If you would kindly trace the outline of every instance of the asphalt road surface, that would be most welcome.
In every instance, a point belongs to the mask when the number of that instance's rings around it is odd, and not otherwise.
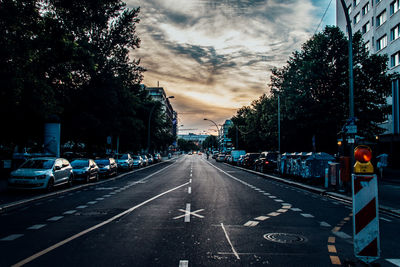
[[[325,197],[273,181],[245,171],[195,155],[186,155],[175,160],[126,175],[121,178],[56,195],[0,214],[0,266],[215,266],[363,266],[353,255],[351,215],[351,207]],[[382,257],[377,261],[382,266],[400,266],[400,250],[398,240],[400,236],[400,220],[383,215],[380,220]]]

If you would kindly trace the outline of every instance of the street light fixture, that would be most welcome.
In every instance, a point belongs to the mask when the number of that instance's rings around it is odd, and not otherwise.
[[[148,133],[147,140],[148,138],[147,149],[147,154],[150,150],[150,142],[151,144],[150,134],[151,118],[154,110],[158,102],[156,102],[151,109],[149,114],[148,123]],[[169,97],[166,98],[168,99],[176,98],[173,96],[169,96]]]
[[[212,120],[205,118],[204,119],[204,120],[212,122],[216,127],[217,129],[219,139],[220,137],[220,129],[216,123]],[[220,144],[218,141],[218,145],[220,149]]]

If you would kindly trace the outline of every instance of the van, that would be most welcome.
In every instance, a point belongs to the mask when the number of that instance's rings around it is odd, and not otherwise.
[[[231,152],[232,160],[232,164],[236,165],[240,156],[243,155],[247,154],[246,153],[246,151],[242,150],[232,150]]]

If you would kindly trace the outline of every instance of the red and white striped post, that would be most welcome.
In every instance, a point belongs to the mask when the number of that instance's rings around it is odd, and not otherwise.
[[[365,146],[360,146],[355,149],[355,155],[356,163],[354,166],[354,174],[352,174],[352,189],[353,225],[353,234],[354,252],[356,257],[365,262],[368,263],[375,261],[380,257],[380,244],[378,198],[378,189],[377,176],[373,172],[373,167],[370,161],[372,157],[372,154],[370,148]]]

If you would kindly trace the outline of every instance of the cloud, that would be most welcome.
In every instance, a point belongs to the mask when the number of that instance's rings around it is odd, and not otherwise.
[[[148,70],[144,75],[144,83],[149,86],[155,86],[158,80],[169,94],[176,97],[172,104],[178,112],[185,112],[183,124],[192,124],[194,120],[202,125],[196,112],[190,113],[189,110],[202,110],[200,114],[212,110],[211,119],[225,120],[235,114],[236,109],[244,105],[248,105],[262,94],[268,92],[270,69],[275,66],[280,67],[285,64],[292,52],[298,49],[313,33],[328,0],[209,0],[128,0],[127,4],[131,7],[141,6],[141,21],[137,27],[139,35],[142,40],[141,48],[131,52],[131,58],[141,58],[141,64]]]

